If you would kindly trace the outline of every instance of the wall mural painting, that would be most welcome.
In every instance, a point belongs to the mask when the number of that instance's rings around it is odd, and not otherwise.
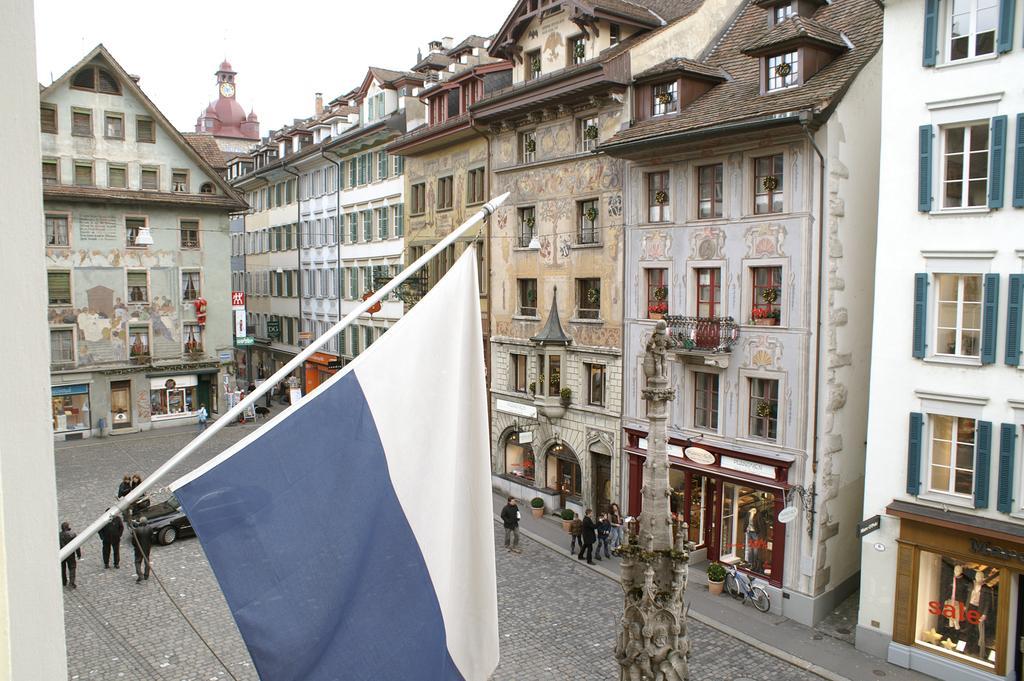
[[[643,236],[640,249],[642,261],[657,261],[670,259],[669,253],[671,249],[671,236],[664,231],[660,230],[646,232]]]
[[[719,228],[711,227],[707,227],[694,233],[692,240],[692,258],[699,260],[721,260],[725,258],[725,244],[726,236],[725,231]]]
[[[783,244],[786,234],[786,227],[779,223],[762,223],[748,228],[745,235],[745,239],[747,247],[747,258],[781,257],[786,255],[783,249]]]
[[[756,335],[747,341],[745,345],[745,356],[743,366],[747,368],[766,369],[774,369],[780,366],[783,352],[783,347],[778,338],[766,335]]]
[[[141,390],[137,392],[135,410],[137,415],[141,420],[149,419],[151,415],[150,398],[149,392],[145,390]]]
[[[607,213],[609,217],[620,217],[622,214],[622,194],[615,194],[607,198]]]
[[[613,348],[621,348],[621,329],[593,325],[569,323],[569,333],[579,346]]]

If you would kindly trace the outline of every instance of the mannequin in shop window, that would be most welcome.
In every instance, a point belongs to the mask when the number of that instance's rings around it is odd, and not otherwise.
[[[998,582],[998,570],[994,569],[989,572],[980,567],[974,571],[967,595],[967,611],[979,613],[973,617],[974,621],[961,622],[961,630],[966,629],[968,645],[965,653],[983,660],[987,660],[989,649],[993,646],[996,628],[995,616],[997,611],[996,594],[995,586]]]
[[[750,569],[755,572],[763,573],[768,539],[768,515],[766,509],[758,508],[764,504],[758,504],[753,506],[748,510],[744,534],[745,544],[745,551],[744,560],[750,564]]]

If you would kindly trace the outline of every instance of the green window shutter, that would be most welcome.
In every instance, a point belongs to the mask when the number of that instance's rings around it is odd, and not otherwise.
[[[992,422],[984,421],[977,421],[976,442],[974,504],[976,508],[987,508],[989,496],[990,469],[992,430]]]
[[[925,10],[923,52],[923,66],[934,66],[936,63],[936,59],[938,48],[938,28],[939,8],[940,4],[939,0],[925,0]]]
[[[1016,424],[1002,423],[1000,430],[1000,447],[998,465],[998,477],[997,510],[1003,513],[1008,513],[1012,512],[1013,496],[1013,481],[1016,443]]]
[[[991,364],[995,362],[998,312],[999,274],[986,274],[984,278],[984,287],[982,329],[981,356],[981,364]]]
[[[1001,0],[999,8],[999,21],[997,31],[997,50],[1001,53],[1009,52],[1012,48],[1015,17],[1015,0]]]
[[[1010,274],[1009,279],[1005,357],[1005,364],[1012,366],[1020,366],[1022,309],[1024,305],[1024,274]]]
[[[928,275],[924,273],[915,273],[914,290],[913,323],[913,344],[912,357],[925,358],[927,331],[926,327],[927,319],[927,301]]]
[[[1019,208],[1024,207],[1024,114],[1018,114],[1016,120],[1015,150],[1014,153],[1014,172],[1012,196],[1012,205]]]
[[[921,125],[919,129],[919,175],[918,198],[918,210],[922,212],[930,212],[932,207],[932,152],[933,134],[931,125]]]
[[[991,122],[990,147],[989,196],[988,203],[989,207],[994,209],[1003,207],[1004,197],[1004,168],[1005,170],[1007,115],[994,117]]]
[[[916,412],[911,412],[910,416],[906,490],[909,495],[916,496],[920,493],[920,481],[921,475],[920,466],[923,424],[923,414]]]

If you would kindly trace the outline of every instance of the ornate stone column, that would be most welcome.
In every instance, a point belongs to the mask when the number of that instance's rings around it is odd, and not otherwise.
[[[675,398],[675,390],[668,386],[666,355],[671,342],[664,321],[659,320],[646,347],[643,365],[646,381],[642,394],[647,403],[649,426],[647,457],[643,469],[642,508],[639,536],[630,536],[629,542],[615,551],[621,558],[621,584],[624,591],[624,611],[616,648],[616,658],[620,666],[620,681],[689,681],[689,644],[685,619],[684,596],[687,578],[689,548],[686,543],[686,525],[680,522],[674,534],[670,506],[671,489],[669,485],[666,423],[668,402]]]

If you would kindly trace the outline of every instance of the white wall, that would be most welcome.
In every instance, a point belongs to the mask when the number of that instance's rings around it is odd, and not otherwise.
[[[0,355],[6,358],[0,386],[0,468],[0,679],[63,679],[67,677],[62,595],[59,587],[58,525],[49,401],[49,348],[46,317],[47,307],[40,169],[38,96],[32,0],[8,0],[0,5],[0,59],[5,65],[6,96],[0,100],[0,139],[7,159],[0,169],[0,186],[4,186],[4,209],[0,214],[0,230],[4,235],[0,258],[0,284],[5,292],[0,308],[3,318],[19,321],[0,340]]]

